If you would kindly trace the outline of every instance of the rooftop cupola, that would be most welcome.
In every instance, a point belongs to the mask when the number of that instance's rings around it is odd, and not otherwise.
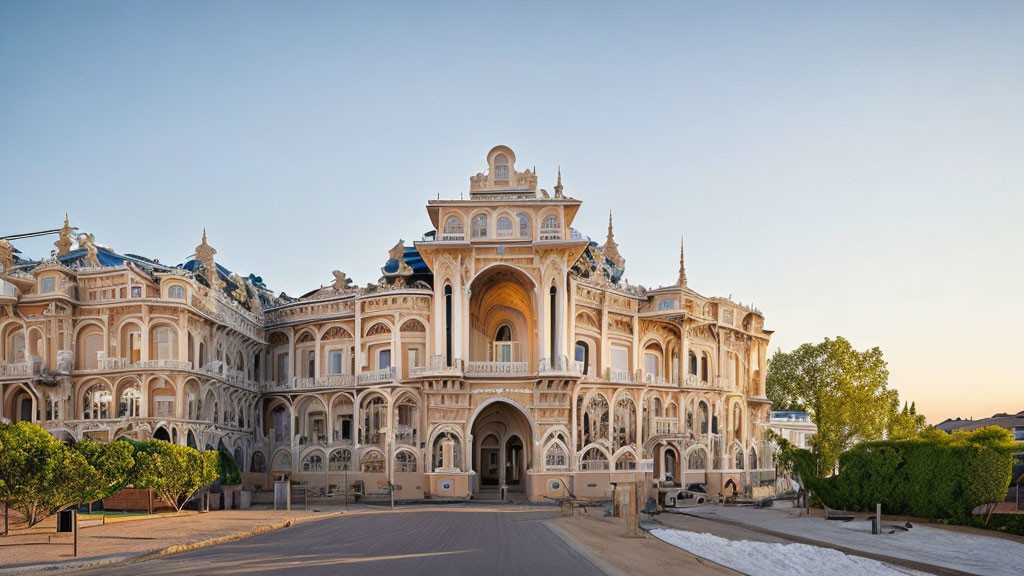
[[[528,169],[523,172],[516,172],[515,167],[515,153],[507,146],[499,145],[491,149],[487,156],[488,168],[486,173],[482,172],[470,177],[470,197],[505,195],[516,197],[537,197],[538,191],[537,187],[538,183],[536,173]]]

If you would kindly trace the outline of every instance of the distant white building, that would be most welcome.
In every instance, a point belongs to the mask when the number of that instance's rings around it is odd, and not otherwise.
[[[788,441],[795,447],[807,449],[811,449],[811,441],[818,431],[807,412],[799,411],[771,411],[769,422],[769,429]]]

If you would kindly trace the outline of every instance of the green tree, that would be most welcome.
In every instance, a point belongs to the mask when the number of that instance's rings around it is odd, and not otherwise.
[[[914,438],[927,428],[925,416],[917,414],[915,404],[911,403],[909,408],[905,401],[902,411],[893,410],[887,428],[887,438],[897,440]],[[898,400],[896,404],[898,407]]]
[[[75,444],[75,448],[99,474],[99,481],[96,485],[94,492],[82,500],[87,501],[94,501],[109,497],[122,489],[131,479],[135,467],[134,448],[130,443],[120,440],[109,443],[99,443],[87,440]]]
[[[211,483],[217,478],[217,470],[219,457],[216,451],[208,451],[200,452],[190,447],[177,445],[157,440],[152,440],[147,442],[143,442],[135,454],[136,464],[133,481],[135,487],[152,489],[165,501],[180,511],[184,505],[201,487]]]
[[[777,409],[807,410],[818,429],[813,445],[819,474],[826,475],[833,471],[841,454],[859,442],[879,440],[893,430],[902,435],[924,421],[908,414],[900,420],[898,391],[887,388],[889,372],[881,351],[876,347],[862,352],[857,350],[844,338],[839,337],[816,344],[804,344],[789,353],[778,351],[770,358],[765,391]]]
[[[33,526],[49,516],[75,503],[91,500],[94,495],[100,493],[104,478],[79,451],[67,447],[39,426],[28,422],[21,422],[14,424],[0,424],[0,498],[22,513],[28,525]]]

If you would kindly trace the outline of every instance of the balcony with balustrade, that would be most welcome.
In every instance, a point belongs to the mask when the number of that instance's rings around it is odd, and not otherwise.
[[[672,417],[653,417],[651,420],[651,427],[653,434],[657,436],[678,435],[679,433],[679,425],[678,418]]]
[[[633,384],[637,382],[637,375],[633,372],[629,370],[623,370],[612,368],[608,368],[606,374],[606,380],[613,383]]]
[[[539,375],[544,376],[555,376],[578,377],[583,375],[584,369],[584,363],[581,361],[571,360],[566,356],[563,355],[552,358],[548,357],[540,359],[539,368]]]
[[[530,375],[530,369],[529,362],[521,361],[472,361],[465,364],[465,376],[489,377],[514,376]]]
[[[683,387],[687,388],[703,390],[725,390],[727,387],[725,383],[719,378],[709,378],[708,380],[704,380],[693,374],[689,374],[684,377]]]
[[[357,385],[366,385],[383,384],[393,382],[396,378],[396,372],[394,367],[362,372],[356,378]]]
[[[440,377],[459,378],[463,375],[464,369],[463,363],[461,359],[454,359],[449,367],[444,355],[435,355],[428,358],[425,366],[412,367],[410,370],[410,377],[414,378],[427,377]]]

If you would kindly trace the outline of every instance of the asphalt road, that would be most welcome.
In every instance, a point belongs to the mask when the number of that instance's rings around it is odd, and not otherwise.
[[[470,509],[428,510],[410,508],[393,513],[353,514],[306,523],[246,539],[119,568],[106,568],[78,574],[155,575],[234,574],[314,575],[319,574],[372,575],[418,574],[429,575],[469,574],[491,576],[519,574],[569,576],[602,574],[601,570],[567,544],[543,522],[558,515],[550,510],[507,511],[474,511]]]

